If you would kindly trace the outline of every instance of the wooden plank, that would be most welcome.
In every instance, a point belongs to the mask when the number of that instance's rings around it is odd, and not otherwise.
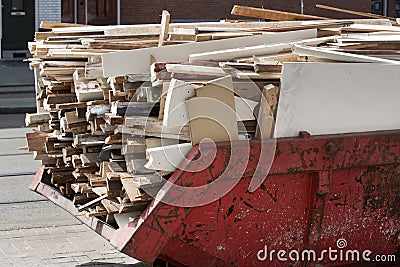
[[[263,96],[261,100],[258,118],[257,120],[258,124],[256,132],[256,138],[259,139],[269,139],[271,136],[273,130],[274,122],[273,112],[272,111],[270,101],[269,103],[268,98],[271,99],[271,103],[274,100],[269,97],[269,90],[276,88],[273,86],[271,87],[265,87],[262,92]]]
[[[60,22],[46,21],[42,21],[40,24],[40,28],[43,29],[61,28],[64,27],[82,27],[87,25],[79,24],[70,23]]]
[[[362,12],[345,9],[339,8],[334,7],[325,5],[317,4],[316,3],[316,7],[319,8],[333,11],[345,13],[349,14],[356,15],[364,17],[380,19],[387,19],[396,20],[395,18],[384,16],[379,15],[375,14]]]
[[[167,64],[166,67],[167,71],[173,73],[193,74],[204,75],[220,76],[223,77],[227,75],[228,75],[227,71],[222,68],[218,67],[204,66],[197,65],[179,64]]]
[[[340,30],[343,32],[365,32],[369,33],[374,32],[380,32],[384,31],[385,32],[392,32],[396,33],[400,32],[400,27],[396,26],[391,26],[373,25],[355,24],[344,27]]]
[[[93,193],[94,193],[99,196],[102,196],[107,194],[107,187],[101,186],[103,187],[92,187],[92,189]]]
[[[290,27],[302,25],[304,21],[272,21],[268,22],[250,21],[243,21],[239,22],[235,21],[234,23],[228,22],[208,22],[186,23],[170,23],[170,32],[183,33],[179,30],[194,30],[197,28],[216,28],[223,29],[223,31],[228,31],[225,29],[242,29],[269,28]],[[124,25],[103,27],[106,39],[108,36],[135,35],[151,34],[159,36],[160,32],[161,24],[144,24],[140,25]],[[355,19],[354,23],[382,25],[391,25],[388,19],[378,19],[370,20],[364,19],[365,20]],[[69,31],[78,30],[75,28],[69,28]],[[312,23],[320,22],[320,20],[316,20]],[[330,20],[332,22],[339,21],[341,20]],[[92,28],[87,27],[87,31]],[[64,29],[58,29],[59,31]]]
[[[187,112],[187,108],[184,102],[188,99],[195,96],[195,85],[174,79],[172,79],[167,94],[165,105],[163,123],[164,127],[178,127],[183,126],[189,121],[189,117]]]
[[[235,5],[230,13],[233,15],[249,17],[256,18],[264,19],[281,21],[302,20],[312,20],[327,19],[327,18],[316,16],[306,15],[288,12],[279,11],[275,10],[259,8],[250,7]]]
[[[85,102],[80,102],[78,103],[71,103],[57,104],[56,107],[57,110],[74,109],[76,108],[80,109],[78,108],[85,108],[87,107],[87,103]]]
[[[383,63],[399,65],[400,61],[391,60],[375,57],[371,57],[363,55],[359,55],[343,52],[336,51],[328,49],[314,47],[310,47],[298,45],[294,45],[293,53],[302,56],[311,56],[326,59],[345,62],[372,63]]]
[[[170,84],[170,82],[166,82],[168,81],[162,83],[162,92],[160,100],[160,109],[158,118],[159,120],[163,120],[164,118],[164,113],[167,96],[168,91]]]
[[[219,50],[215,50],[210,52],[191,54],[189,58],[189,62],[214,61],[225,61],[232,60],[236,58],[240,58],[256,56],[260,56],[290,52],[294,44],[314,45],[318,45],[324,43],[334,40],[333,37],[326,37],[322,38],[315,38],[296,41],[290,42],[278,43],[265,45],[251,46],[231,49]]]
[[[163,46],[165,41],[167,41],[168,37],[170,20],[170,14],[167,10],[163,10],[162,12],[161,27],[161,32],[160,34],[158,46],[160,47]]]
[[[78,211],[80,212],[89,208],[92,206],[93,206],[102,201],[102,200],[107,198],[108,197],[107,193],[106,195],[101,196],[83,205],[79,207],[78,206]]]
[[[39,124],[41,124],[48,123],[51,118],[49,113],[36,113],[34,114],[26,114],[25,121],[26,128],[27,127],[36,126]]]
[[[114,213],[118,213],[120,206],[120,204],[114,201],[107,199],[105,199],[101,201],[101,202],[105,209],[106,209],[107,213],[111,214]]]
[[[317,36],[317,29],[309,29],[300,31],[277,33],[267,33],[262,35],[256,36],[235,38],[234,42],[228,39],[203,42],[199,42],[143,49],[110,53],[102,55],[104,74],[105,77],[114,77],[128,74],[149,73],[151,64],[152,64],[151,57],[152,56],[159,62],[188,62],[190,54],[242,47],[252,45],[261,45],[289,41],[293,41],[305,39],[316,38]]]
[[[45,144],[46,140],[47,137],[51,135],[51,134],[43,132],[36,131],[34,132],[27,132],[26,135],[27,144],[28,144],[29,151],[46,152]]]
[[[162,121],[158,120],[158,118],[150,117],[149,118],[143,117],[127,117],[125,119],[124,130],[121,125],[119,130],[125,133],[130,133],[134,134],[136,131],[136,135],[145,135],[156,137],[161,137],[166,138],[186,140],[190,140],[188,127],[164,127]]]
[[[125,191],[127,194],[131,202],[134,202],[138,200],[142,195],[142,194],[139,189],[134,182],[132,177],[127,177],[125,178],[121,178],[121,182]]]
[[[397,101],[400,97],[400,91],[396,85],[400,84],[400,75],[398,75],[399,65],[360,63],[288,63],[284,66],[275,133],[275,138],[298,136],[300,131],[307,131],[312,135],[321,135],[347,133],[355,133],[398,129],[400,108]]]
[[[345,43],[362,43],[360,44],[369,43],[399,43],[400,41],[400,35],[398,34],[387,34],[383,35],[368,35],[370,36],[364,35],[351,35],[343,37],[338,37],[336,40],[337,42],[342,44]]]

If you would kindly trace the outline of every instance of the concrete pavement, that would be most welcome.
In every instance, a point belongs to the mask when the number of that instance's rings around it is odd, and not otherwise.
[[[2,214],[0,221],[0,266],[145,266],[136,260],[126,256],[116,250],[105,240],[68,213],[41,196],[29,190],[28,186],[33,178],[33,173],[39,168],[39,163],[34,161],[32,155],[28,155],[25,151],[18,151],[17,148],[26,145],[24,137],[27,129],[6,129],[0,130],[0,210]]]
[[[0,129],[17,128],[21,128],[25,126],[25,114],[23,113],[19,114],[0,114]]]
[[[29,70],[28,63],[20,61],[8,61],[0,60],[0,114],[7,114],[31,112],[35,112],[36,108],[35,99],[35,92],[33,71]]]
[[[23,86],[30,86],[34,85],[33,77],[33,71],[30,70],[27,63],[20,60],[0,60],[0,86],[8,87]]]

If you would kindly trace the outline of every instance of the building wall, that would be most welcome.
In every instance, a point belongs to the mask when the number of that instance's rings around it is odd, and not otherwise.
[[[195,21],[198,20],[216,20],[228,18],[229,19],[240,19],[240,17],[235,17],[230,14],[232,8],[234,4],[256,7],[262,7],[270,9],[274,9],[284,11],[300,13],[301,9],[300,0],[287,0],[249,1],[239,0],[235,1],[225,0],[215,1],[203,0],[199,0],[195,2],[189,1],[178,1],[156,0],[151,1],[145,0],[121,0],[121,24],[156,23],[160,22],[160,15],[163,9],[170,11],[172,21],[189,20]],[[360,0],[304,0],[305,5],[304,12],[306,14],[330,17],[335,18],[354,18],[356,16],[315,8],[316,3],[365,12],[370,12],[371,8],[370,1]]]
[[[284,11],[301,13],[301,0],[246,0],[237,0],[233,1],[229,0],[212,1],[208,0],[189,1],[145,0],[120,0],[121,4],[121,24],[159,23],[162,10],[168,10],[171,14],[171,18],[173,22],[182,21],[217,21],[221,19],[247,19],[243,17],[235,17],[230,14],[232,8],[234,4],[272,9]],[[307,14],[341,19],[362,18],[354,15],[342,13],[316,8],[315,5],[320,4],[333,6],[346,9],[371,13],[371,0],[366,1],[362,0],[304,0],[304,13]],[[86,24],[85,9],[85,0],[77,0],[77,23]],[[387,0],[387,16],[394,16],[394,2],[399,0]],[[50,6],[60,6],[61,0],[36,0],[42,2],[50,2]],[[56,15],[58,11],[50,15]],[[62,0],[65,1],[73,1],[71,0]]]
[[[61,20],[61,0],[36,0],[37,2],[37,26],[38,24],[39,26],[42,21],[51,21],[60,22]]]

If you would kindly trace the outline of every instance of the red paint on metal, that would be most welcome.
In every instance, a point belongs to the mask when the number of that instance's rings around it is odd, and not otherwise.
[[[37,188],[41,181],[44,170],[44,166],[42,164],[39,169],[36,173],[34,178],[31,183],[29,187],[30,190],[35,191],[36,191]]]
[[[262,142],[264,149],[269,149],[268,144],[272,141],[251,141],[250,161],[243,160],[245,147],[239,142],[219,144],[217,155],[212,167],[194,174],[189,172],[177,171],[169,180],[176,184],[192,186],[205,184],[218,178],[218,174],[224,171],[228,159],[233,160],[238,168],[245,164],[246,171],[241,180],[233,190],[217,201],[201,207],[189,208],[175,207],[155,200],[128,236],[115,234],[113,241],[122,240],[126,246],[121,250],[130,256],[149,262],[161,258],[185,265],[194,266],[250,266],[271,265],[271,262],[260,262],[257,258],[257,252],[267,246],[271,249],[299,250],[312,249],[320,251],[329,247],[336,248],[336,241],[341,238],[346,238],[349,249],[370,250],[382,254],[398,254],[400,225],[399,224],[400,131],[388,131],[356,134],[351,134],[278,139],[275,158],[271,170],[261,187],[252,194],[247,190],[250,180],[246,179],[252,176],[257,165]],[[194,149],[182,165],[185,170],[200,162],[190,161],[198,158],[198,147]],[[181,192],[174,197],[190,200],[190,196]],[[281,263],[276,260],[272,264],[286,267],[288,263]],[[228,170],[230,176],[235,177],[235,169]],[[304,262],[296,262],[293,266],[304,266]],[[330,265],[334,264],[326,260],[319,264]],[[350,264],[336,261],[335,265]],[[312,266],[316,263],[307,263]]]

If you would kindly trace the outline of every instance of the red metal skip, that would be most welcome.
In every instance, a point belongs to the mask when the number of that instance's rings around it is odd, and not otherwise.
[[[327,266],[348,265],[354,263],[364,266],[365,262],[338,260],[332,262],[328,257],[316,262],[282,262],[277,259],[276,254],[273,260],[260,261],[256,255],[267,246],[269,250],[296,250],[313,249],[318,253],[329,248],[338,249],[337,243],[338,239],[345,239],[347,245],[343,250],[373,251],[371,258],[378,254],[393,254],[400,258],[400,192],[400,131],[380,132],[310,137],[306,134],[298,138],[278,139],[274,161],[271,170],[260,188],[253,193],[248,192],[250,180],[259,161],[259,154],[262,142],[266,144],[271,141],[251,141],[250,161],[244,160],[240,142],[234,144],[232,152],[230,143],[218,143],[218,151],[213,166],[197,173],[178,171],[170,178],[171,182],[184,186],[202,185],[217,179],[219,173],[224,171],[228,157],[235,162],[237,166],[246,164],[246,171],[239,183],[227,194],[219,200],[204,206],[191,208],[176,207],[154,200],[139,221],[133,223],[115,232],[111,242],[126,254],[146,262],[151,263],[160,258],[175,265],[202,266],[312,266],[320,264]],[[188,168],[199,155],[199,148],[195,148],[181,166]],[[183,192],[176,193],[176,198],[191,198]]]

